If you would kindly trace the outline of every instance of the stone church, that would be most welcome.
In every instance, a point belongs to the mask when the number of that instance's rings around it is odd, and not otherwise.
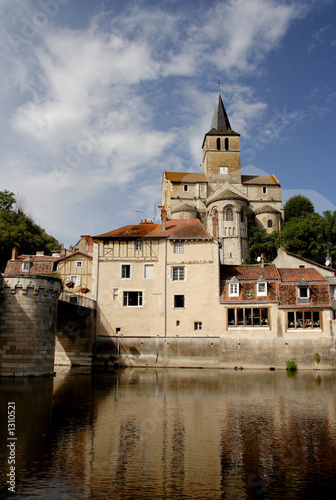
[[[249,256],[248,247],[248,241],[249,229],[254,226],[265,228],[267,232],[280,231],[283,218],[283,209],[281,197],[281,186],[276,176],[241,175],[240,144],[240,134],[232,130],[220,93],[219,92],[210,130],[205,135],[202,146],[203,152],[203,173],[177,172],[163,172],[162,201],[169,219],[190,219],[199,218],[207,230],[218,243],[220,250],[220,259],[222,264],[238,265],[244,263]]]

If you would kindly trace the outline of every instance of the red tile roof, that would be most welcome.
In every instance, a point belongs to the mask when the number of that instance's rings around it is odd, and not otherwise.
[[[135,225],[130,225],[99,235],[93,237],[97,239],[126,239],[149,238],[187,239],[202,239],[211,240],[212,238],[210,234],[205,229],[199,219],[172,219],[166,221],[166,230],[162,232],[161,224],[146,223]]]
[[[293,282],[298,283],[303,279],[308,282],[327,282],[326,278],[321,275],[316,269],[312,268],[278,268],[278,271],[281,277],[281,282]]]
[[[235,276],[239,281],[251,281],[258,280],[261,276],[268,281],[273,280],[280,280],[280,276],[276,267],[274,264],[266,264],[262,268],[259,263],[256,265],[227,265],[222,267],[221,272],[221,280],[229,280]]]
[[[53,266],[54,262],[58,261],[59,257],[52,256],[48,256],[32,255],[33,256],[25,255],[20,255],[14,260],[10,260],[8,261],[5,269],[5,273],[22,273],[22,266],[23,262],[28,262],[31,257],[31,263],[30,274],[50,274],[53,270]]]

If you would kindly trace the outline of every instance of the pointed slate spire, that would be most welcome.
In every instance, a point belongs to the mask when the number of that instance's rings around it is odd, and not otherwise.
[[[221,96],[219,91],[218,93],[217,101],[216,105],[211,125],[211,130],[215,129],[216,131],[221,132],[232,131],[231,127]]]

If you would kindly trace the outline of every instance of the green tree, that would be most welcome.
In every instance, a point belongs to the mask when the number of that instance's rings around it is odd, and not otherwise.
[[[285,222],[289,221],[294,218],[304,216],[310,213],[314,213],[314,205],[309,199],[304,196],[300,195],[296,195],[288,200],[285,205],[284,208]]]
[[[0,211],[7,210],[12,210],[14,204],[16,200],[15,199],[14,193],[7,191],[9,190],[3,190],[5,191],[0,191]]]
[[[49,235],[29,217],[21,213],[18,213],[10,209],[15,201],[15,198],[10,206],[10,197],[5,196],[7,200],[6,208],[0,209],[0,271],[3,271],[7,262],[11,257],[12,248],[15,246],[21,254],[35,254],[37,250],[41,250],[50,255],[52,250],[61,248],[56,239]]]
[[[265,229],[254,227],[250,232],[249,238],[250,252],[250,260],[253,262],[257,262],[257,258],[262,254],[263,254],[265,260],[269,262],[276,258],[277,254],[277,250],[280,244],[280,239],[279,234],[275,232],[270,234],[269,235]]]
[[[294,218],[285,223],[281,233],[281,240],[283,245],[286,250],[301,256],[324,264],[326,252],[325,243],[325,222],[323,217],[317,213],[310,213],[303,216]]]

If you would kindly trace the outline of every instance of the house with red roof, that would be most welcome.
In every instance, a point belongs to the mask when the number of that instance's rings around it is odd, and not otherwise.
[[[61,254],[55,253],[51,256],[46,256],[43,251],[37,251],[35,255],[24,255],[26,254],[19,255],[17,249],[13,247],[11,259],[6,263],[5,273],[25,273],[47,275],[51,274],[56,272],[56,264],[59,258]]]
[[[92,297],[98,302],[97,322],[97,336],[111,335],[162,337],[180,335],[184,337],[212,335],[219,323],[219,317],[208,312],[209,304],[218,305],[218,279],[219,275],[218,246],[198,219],[182,219],[166,220],[163,209],[162,224],[155,224],[145,221],[135,225],[130,225],[93,237],[95,244],[93,263]]]

